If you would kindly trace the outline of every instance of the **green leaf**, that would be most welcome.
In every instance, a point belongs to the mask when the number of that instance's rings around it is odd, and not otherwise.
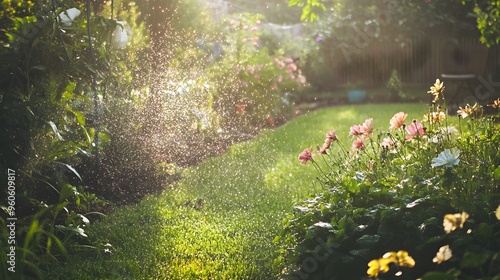
[[[80,175],[73,167],[68,164],[60,162],[56,162],[58,163],[65,166],[66,167],[80,179],[80,181],[83,181]]]
[[[475,230],[475,235],[479,236],[485,239],[490,239],[493,235],[493,228],[489,225],[485,223],[482,223],[478,225],[478,226]]]
[[[348,252],[351,254],[351,255],[360,257],[366,259],[368,259],[368,257],[370,253],[370,249],[361,249],[359,250],[352,250]]]
[[[500,166],[496,168],[493,173],[494,177],[495,180],[499,180],[500,178]]]
[[[51,121],[48,122],[51,127],[53,131],[56,135],[60,141],[64,141],[63,137],[61,135],[59,132],[59,131],[55,123]]]
[[[372,247],[376,245],[380,240],[380,236],[378,235],[364,235],[362,236],[356,240],[356,243],[361,246],[364,247]]]
[[[28,231],[24,240],[23,248],[27,250],[30,244],[31,239],[33,239],[36,233],[37,231],[38,233],[39,227],[38,220],[33,220]],[[22,258],[24,259],[26,256],[26,252],[23,252]]]
[[[85,118],[83,114],[83,113],[80,112],[75,110],[70,109],[69,112],[71,112],[75,117],[79,125],[83,127],[85,124]]]
[[[463,256],[461,263],[460,262],[460,267],[465,269],[469,268],[473,268],[472,269],[481,267],[487,261],[489,257],[489,255],[485,253],[478,253],[466,252]]]
[[[79,194],[78,193],[75,187],[70,184],[67,184],[63,186],[60,192],[60,194],[59,201],[63,201],[70,197],[74,197]]]

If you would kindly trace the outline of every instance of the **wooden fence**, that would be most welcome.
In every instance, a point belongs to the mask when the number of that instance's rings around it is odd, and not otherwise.
[[[487,75],[495,72],[499,58],[499,49],[495,47],[489,49],[480,43],[478,38],[462,38],[453,43],[446,43],[438,40],[421,38],[405,42],[400,45],[376,42],[365,45],[361,48],[355,48],[338,51],[330,56],[331,67],[333,67],[334,78],[338,85],[361,82],[367,85],[382,85],[386,83],[394,69],[398,71],[402,82],[408,84],[430,84],[443,73],[456,74],[466,74]]]

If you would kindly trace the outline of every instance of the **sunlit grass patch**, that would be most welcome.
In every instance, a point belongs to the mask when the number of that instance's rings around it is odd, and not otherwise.
[[[389,120],[395,112],[403,110],[409,114],[409,118],[421,118],[426,108],[420,104],[394,104],[390,105],[368,105],[333,107],[312,112],[296,118],[279,128],[262,132],[251,140],[234,145],[223,155],[209,159],[199,165],[186,169],[181,181],[168,189],[159,197],[150,196],[137,205],[119,208],[107,218],[93,226],[91,234],[105,243],[109,242],[113,246],[112,253],[101,252],[96,256],[96,251],[87,249],[77,252],[65,263],[55,270],[54,279],[61,275],[73,279],[154,279],[274,279],[279,272],[274,270],[273,261],[277,256],[277,245],[273,241],[280,231],[282,220],[298,201],[317,192],[320,187],[313,184],[315,173],[311,165],[301,166],[297,157],[304,146],[313,146],[324,138],[325,131],[335,129],[342,135],[347,135],[350,125],[370,117],[376,117],[382,123],[374,123],[376,128],[387,129]]]

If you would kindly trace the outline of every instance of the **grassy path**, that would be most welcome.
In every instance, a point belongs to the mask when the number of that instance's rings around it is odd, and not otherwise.
[[[312,183],[316,174],[312,165],[300,165],[297,156],[305,148],[322,144],[326,130],[336,129],[342,142],[349,146],[347,134],[351,125],[361,123],[368,117],[373,117],[375,128],[388,129],[390,119],[394,113],[401,111],[409,113],[409,118],[421,118],[427,107],[421,104],[393,104],[389,105],[365,105],[334,107],[320,110],[296,118],[280,128],[260,133],[256,138],[233,146],[223,155],[206,161],[185,171],[181,182],[167,190],[160,196],[150,196],[137,205],[120,208],[103,221],[95,224],[90,234],[100,238],[103,242],[112,244],[112,253],[101,253],[96,256],[93,251],[74,252],[67,262],[52,270],[54,274],[52,278],[67,279],[276,279],[277,268],[273,267],[277,246],[272,241],[281,229],[281,223],[286,213],[291,211],[294,203],[317,192]]]

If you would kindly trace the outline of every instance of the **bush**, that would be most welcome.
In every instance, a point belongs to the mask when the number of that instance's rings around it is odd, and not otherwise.
[[[272,57],[266,48],[261,48],[259,26],[263,16],[248,14],[242,14],[224,21],[226,36],[221,44],[224,54],[219,61],[215,63],[207,70],[210,78],[214,84],[214,107],[221,117],[221,125],[225,128],[229,128],[249,131],[258,128],[275,125],[279,121],[287,118],[291,115],[290,92],[299,89],[305,82],[305,78],[295,62],[292,58],[283,57],[282,52]]]
[[[363,124],[351,126],[350,132],[353,142],[349,151],[340,141],[334,131],[328,131],[324,144],[318,149],[319,155],[313,156],[311,147],[298,156],[302,163],[311,162],[319,172],[318,179],[325,191],[297,206],[285,221],[283,233],[275,239],[282,244],[281,256],[275,263],[284,266],[282,277],[288,279],[364,279],[368,276],[383,279],[457,279],[489,279],[500,276],[497,256],[500,251],[500,240],[494,236],[500,232],[500,212],[495,217],[494,210],[498,207],[500,175],[498,148],[500,140],[497,126],[491,117],[483,117],[481,107],[477,104],[460,108],[458,122],[445,114],[444,87],[438,80],[430,91],[436,99],[421,123],[417,120],[408,122],[403,112],[396,113],[391,120],[389,131],[376,132],[373,128],[373,119],[367,119]],[[498,107],[499,99],[489,106]]]

